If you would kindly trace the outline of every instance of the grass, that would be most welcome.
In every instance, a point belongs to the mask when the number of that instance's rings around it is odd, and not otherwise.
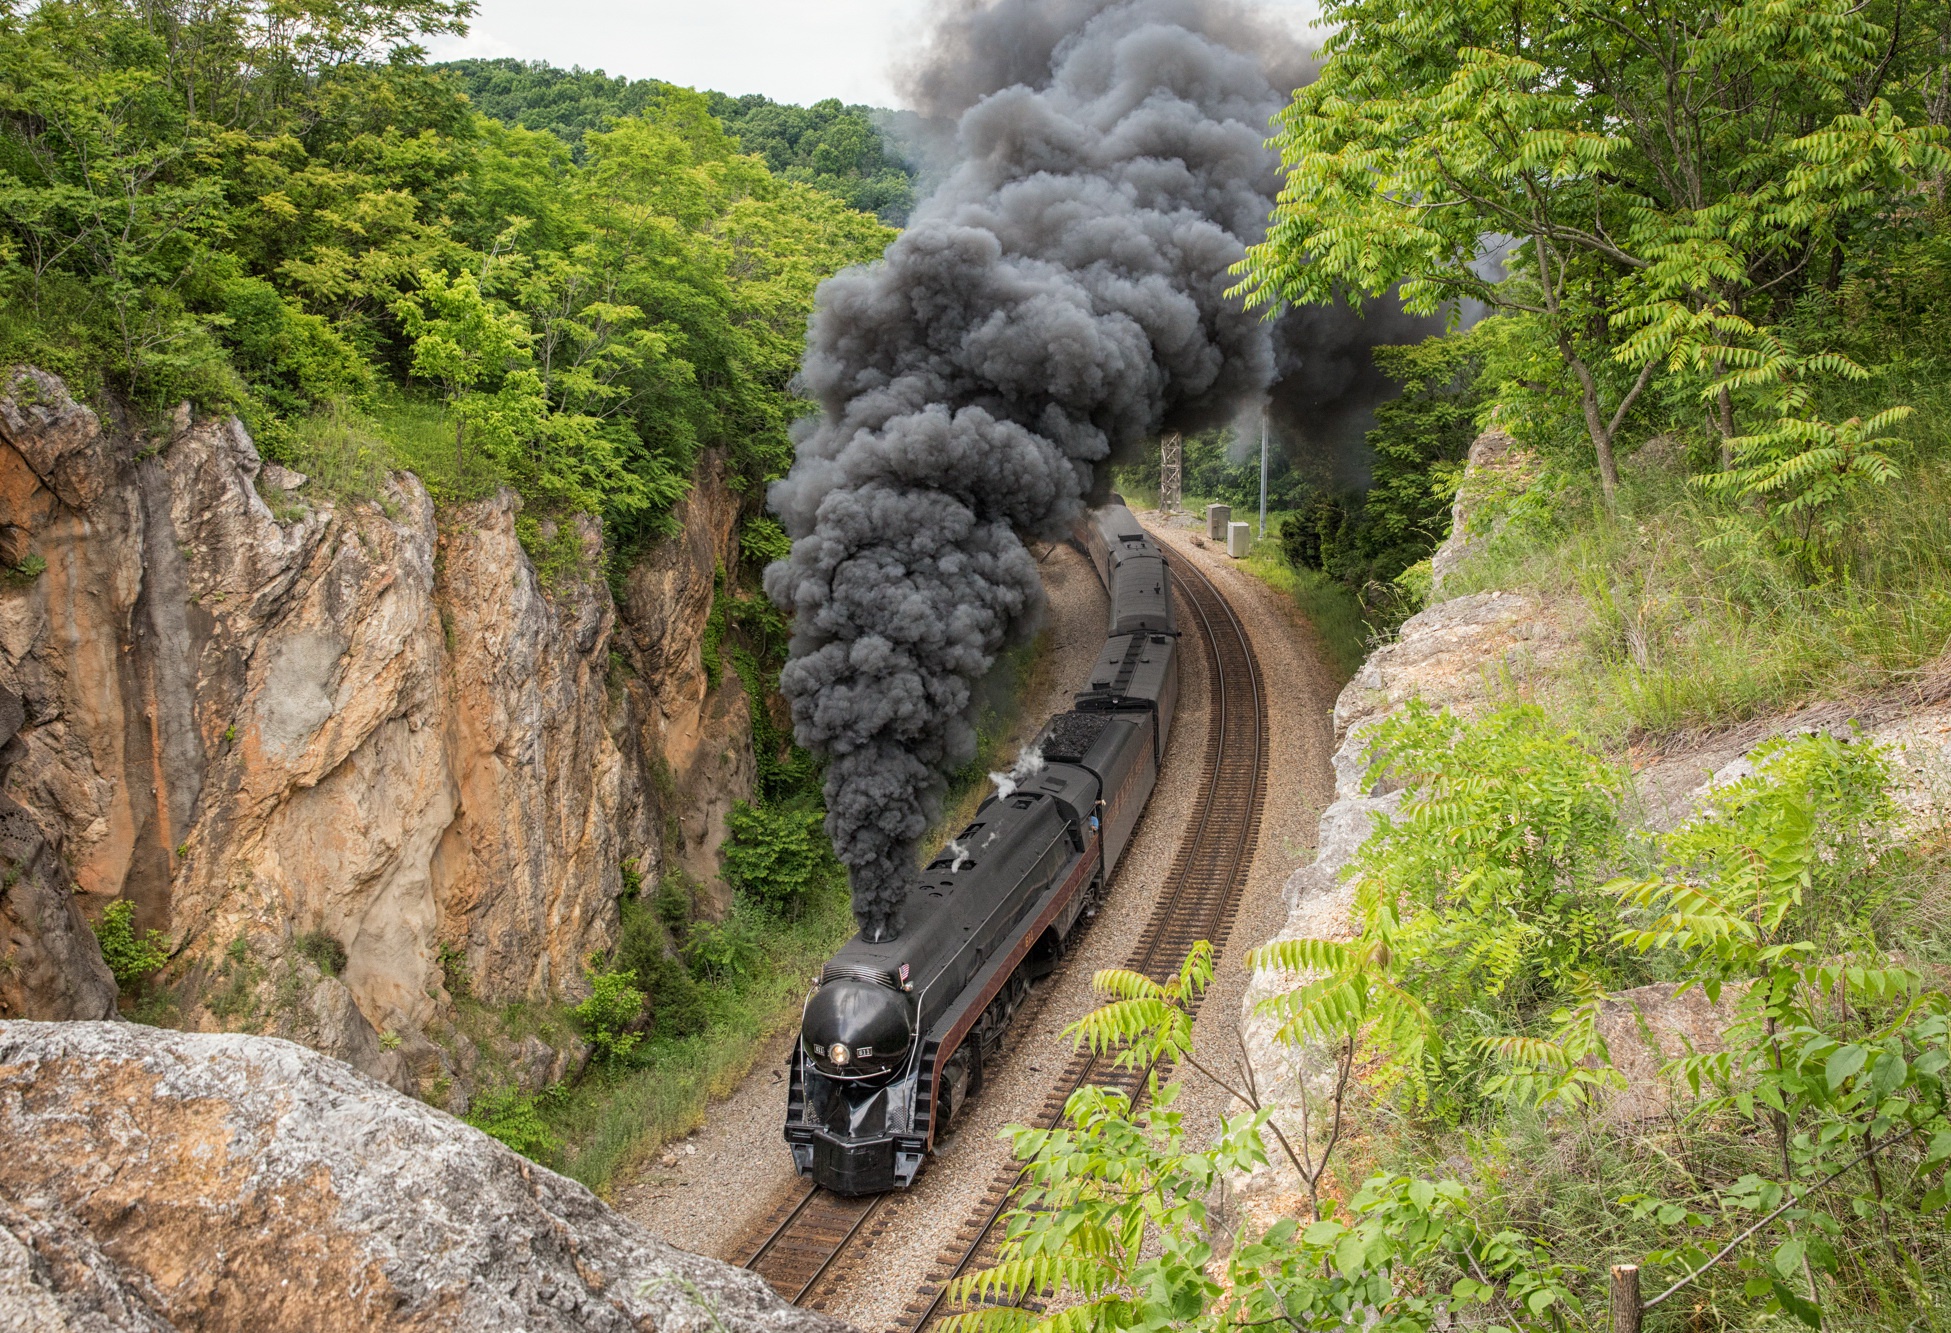
[[[1741,721],[1819,698],[1839,698],[1900,685],[1945,652],[1951,633],[1951,459],[1914,459],[1900,482],[1869,495],[1847,515],[1845,543],[1821,568],[1769,536],[1752,511],[1713,501],[1671,474],[1635,478],[1623,489],[1617,518],[1572,500],[1562,512],[1537,521],[1513,522],[1446,585],[1451,596],[1492,588],[1527,588],[1582,609],[1580,653],[1551,680],[1552,708],[1598,742],[1611,745]]]
[[[1367,620],[1358,596],[1342,582],[1318,570],[1293,567],[1282,555],[1278,541],[1270,534],[1277,533],[1280,515],[1268,514],[1268,537],[1254,541],[1240,567],[1292,600],[1319,636],[1326,659],[1335,672],[1337,686],[1351,678],[1360,667],[1376,636],[1376,629]]]
[[[484,498],[505,480],[494,464],[477,450],[455,451],[455,426],[443,403],[397,395],[375,398],[361,407],[342,401],[328,404],[306,417],[280,423],[263,439],[268,455],[311,478],[306,494],[321,494],[350,503],[385,502],[388,472],[402,470],[416,473],[437,503],[466,503]]]

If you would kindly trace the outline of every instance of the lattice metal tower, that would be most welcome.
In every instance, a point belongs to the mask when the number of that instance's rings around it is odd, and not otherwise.
[[[1178,432],[1165,434],[1161,442],[1161,464],[1159,494],[1159,507],[1162,514],[1169,515],[1178,511],[1182,500],[1182,437]]]

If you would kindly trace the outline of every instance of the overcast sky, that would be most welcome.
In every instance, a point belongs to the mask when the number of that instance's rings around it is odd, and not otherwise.
[[[901,106],[890,72],[919,34],[929,7],[928,0],[481,0],[468,37],[431,43],[433,59],[512,56],[639,78],[652,77],[684,85],[739,94],[758,92],[781,102],[810,103],[826,97],[881,106]],[[1260,0],[1268,9],[1286,15],[1299,28],[1317,12],[1314,0]]]

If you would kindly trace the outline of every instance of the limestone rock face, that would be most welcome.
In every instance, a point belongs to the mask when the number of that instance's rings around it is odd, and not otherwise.
[[[1473,440],[1452,509],[1452,527],[1449,536],[1431,557],[1432,596],[1441,596],[1446,578],[1486,545],[1503,521],[1497,502],[1521,492],[1536,475],[1536,457],[1519,446],[1513,437],[1494,425]]]
[[[0,537],[46,567],[0,578],[0,686],[18,699],[21,714],[4,781],[8,865],[40,865],[0,902],[31,983],[0,976],[0,1013],[20,1018],[99,1017],[105,1012],[93,942],[79,923],[119,897],[135,902],[137,929],[165,931],[175,955],[163,974],[189,1025],[292,1035],[403,1088],[458,1073],[420,1034],[450,1016],[452,978],[489,1003],[581,997],[584,959],[613,942],[625,860],[652,879],[662,871],[666,829],[682,828],[680,860],[708,880],[730,805],[752,791],[749,711],[734,671],[709,683],[699,649],[720,565],[733,563],[738,499],[712,463],[680,517],[685,526],[631,574],[628,626],[595,572],[545,586],[517,540],[518,498],[509,492],[439,513],[416,478],[396,473],[376,503],[333,503],[302,475],[266,465],[235,418],[196,418],[185,406],[160,438],[96,416],[51,376],[19,369],[0,384]],[[584,570],[598,569],[599,532],[580,526]]]
[[[249,1330],[660,1330],[666,1333],[845,1333],[843,1324],[784,1303],[755,1274],[671,1249],[570,1181],[532,1164],[476,1131],[291,1042],[250,1036],[175,1033],[123,1024],[0,1022],[0,1235],[0,1329]]]

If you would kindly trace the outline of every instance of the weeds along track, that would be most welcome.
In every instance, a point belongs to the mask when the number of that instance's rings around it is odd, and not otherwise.
[[[1202,938],[1222,950],[1250,870],[1257,841],[1269,759],[1263,680],[1246,630],[1216,586],[1191,562],[1168,555],[1191,615],[1181,622],[1196,627],[1205,645],[1211,715],[1203,760],[1204,780],[1157,903],[1126,965],[1162,981],[1174,972],[1187,951]],[[783,1295],[797,1303],[818,1306],[844,1255],[851,1268],[884,1231],[875,1221],[884,1197],[848,1198],[803,1185],[781,1203],[756,1232],[746,1263]],[[943,1315],[943,1292],[955,1278],[993,1263],[1002,1238],[1001,1224],[1023,1176],[1013,1162],[998,1171],[978,1205],[937,1259],[892,1333],[921,1333]],[[1053,1080],[1034,1121],[1045,1128],[1057,1124],[1070,1094],[1088,1083],[1137,1093],[1145,1074],[1079,1051]]]

